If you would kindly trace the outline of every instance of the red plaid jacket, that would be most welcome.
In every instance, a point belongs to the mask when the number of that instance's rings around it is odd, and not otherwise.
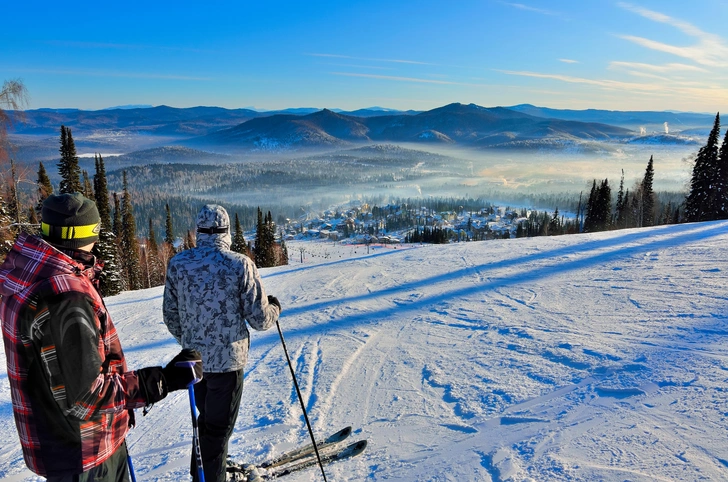
[[[0,315],[15,419],[26,464],[33,472],[48,477],[82,473],[107,460],[124,441],[129,425],[129,409],[143,407],[144,401],[135,372],[128,371],[115,328],[101,298],[92,282],[98,268],[91,268],[61,252],[37,237],[21,234],[0,269]]]

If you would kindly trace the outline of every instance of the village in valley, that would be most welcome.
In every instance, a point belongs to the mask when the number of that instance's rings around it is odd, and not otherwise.
[[[324,240],[337,241],[347,244],[400,244],[410,241],[411,234],[417,230],[422,231],[426,228],[441,230],[448,241],[464,241],[498,239],[517,237],[520,225],[528,220],[531,211],[523,209],[519,210],[500,206],[488,206],[477,209],[465,209],[461,205],[457,211],[438,211],[430,207],[405,204],[388,204],[382,207],[372,206],[365,202],[352,202],[348,206],[337,209],[329,209],[321,213],[307,213],[294,220],[286,219],[280,231],[284,240]]]

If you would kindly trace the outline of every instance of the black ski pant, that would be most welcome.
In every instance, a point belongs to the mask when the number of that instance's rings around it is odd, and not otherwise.
[[[48,482],[129,482],[129,474],[127,462],[127,450],[125,441],[114,453],[114,454],[101,464],[92,468],[87,471],[80,474],[61,476],[52,476],[47,478]]]
[[[243,369],[234,372],[214,373],[205,372],[201,381],[194,385],[195,400],[199,413],[198,422],[201,452],[205,482],[225,482],[228,445],[228,441],[234,429],[238,414],[243,388]],[[194,482],[198,482],[194,453],[192,457],[191,472]]]

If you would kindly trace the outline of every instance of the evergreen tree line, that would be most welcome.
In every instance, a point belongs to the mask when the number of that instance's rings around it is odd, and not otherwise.
[[[276,227],[269,210],[265,217],[258,206],[257,213],[258,220],[256,228],[256,232],[255,245],[252,249],[254,256],[253,258],[257,267],[270,267],[288,264],[288,252],[285,242],[282,238],[278,244],[275,239]],[[236,238],[238,234],[237,215],[236,217]],[[252,248],[248,247],[248,252]],[[242,236],[242,230],[239,235]]]
[[[635,184],[631,191],[624,188],[624,172],[622,172],[618,193],[615,200],[608,179],[598,181],[594,179],[587,200],[580,199],[576,211],[576,218],[571,220],[559,217],[558,208],[551,216],[547,212],[539,213],[532,213],[527,220],[519,225],[516,233],[516,237],[570,234],[585,232],[596,232],[608,230],[651,226],[661,224],[673,224],[681,222],[680,209],[680,202],[675,202],[668,192],[662,197],[653,191],[654,169],[654,158],[650,156],[643,178]],[[661,197],[670,198],[666,202]]]
[[[195,247],[194,230],[174,227],[193,225],[202,200],[180,196],[145,195],[136,193],[132,203],[126,171],[121,171],[121,193],[109,192],[104,160],[96,155],[94,176],[80,169],[71,129],[61,125],[58,170],[60,177],[59,192],[80,192],[97,202],[102,223],[101,236],[93,251],[105,265],[101,278],[101,290],[106,295],[163,284],[168,260],[179,250]],[[576,219],[565,219],[557,209],[552,213],[533,211],[516,229],[516,237],[566,234],[689,222],[728,219],[728,130],[720,143],[720,118],[718,113],[705,146],[699,150],[694,165],[688,195],[682,199],[664,194],[660,196],[653,191],[654,161],[650,156],[643,178],[630,189],[625,189],[623,173],[615,200],[608,179],[593,182],[588,198],[577,202]],[[492,204],[480,198],[431,198],[427,199],[402,199],[382,207],[375,206],[369,215],[382,221],[382,227],[390,231],[415,227],[405,239],[410,242],[444,243],[455,236],[442,228],[428,225],[426,218],[416,215],[419,207],[431,212],[462,211],[492,212]],[[252,258],[260,268],[287,263],[288,255],[284,240],[276,243],[276,225],[269,210],[264,216],[260,207],[236,206],[230,211],[236,213],[232,248]],[[36,184],[36,203],[24,208],[18,193],[19,175],[11,158],[10,179],[4,178],[0,199],[0,257],[5,255],[20,230],[36,233],[42,202],[54,189],[45,166],[39,162]],[[252,218],[256,227],[255,245],[245,241],[242,228],[253,226]],[[467,239],[489,239],[491,234],[471,232],[469,224]],[[157,228],[164,224],[164,241],[157,243]],[[137,221],[140,212],[143,220]]]
[[[613,211],[612,204],[611,189],[607,179],[600,182],[594,181],[590,195],[586,204],[583,231],[587,232],[648,226],[728,219],[728,129],[721,144],[720,139],[720,116],[718,112],[705,146],[698,151],[692,171],[689,192],[683,200],[671,200],[660,203],[658,197],[653,190],[654,172],[654,160],[651,156],[642,179],[631,191],[624,188],[624,176],[623,172]]]
[[[194,230],[187,230],[182,243],[178,243],[173,221],[172,210],[169,203],[164,205],[165,229],[163,241],[158,242],[154,223],[151,217],[147,219],[144,236],[138,236],[134,205],[129,189],[127,173],[122,172],[122,193],[109,192],[104,159],[99,155],[94,156],[95,172],[92,178],[80,168],[71,129],[61,125],[58,171],[61,178],[58,193],[80,192],[96,202],[101,221],[99,240],[94,247],[93,253],[104,266],[99,279],[99,288],[104,296],[117,294],[122,291],[148,288],[164,284],[168,260],[180,250],[195,247]],[[10,204],[0,197],[0,226],[7,235],[0,246],[2,259],[8,251],[21,229],[32,234],[40,234],[38,221],[44,200],[55,191],[42,161],[38,167],[37,188],[37,202],[24,213],[20,213],[20,202],[15,189]],[[231,249],[265,263],[260,267],[287,264],[288,256],[285,243],[275,243],[275,225],[272,220],[272,216],[269,211],[262,226],[262,248],[258,250],[245,241],[238,213],[236,213]],[[15,165],[11,163],[13,170],[11,179],[16,180]],[[197,212],[190,216],[194,222]]]
[[[575,219],[567,219],[559,213],[558,207],[553,213],[534,211],[528,212],[524,209],[521,214],[526,220],[518,223],[515,235],[518,238],[524,237],[551,236],[569,234],[574,234],[579,232],[579,222]]]
[[[689,191],[685,203],[685,220],[689,222],[710,221],[715,220],[728,219],[728,129],[726,133],[721,146],[720,144],[720,116],[718,112],[706,144],[699,151],[696,158],[691,178]]]
[[[405,236],[405,243],[420,243],[443,244],[447,244],[449,241],[448,230],[435,226],[432,227],[426,226],[421,229],[416,228]]]

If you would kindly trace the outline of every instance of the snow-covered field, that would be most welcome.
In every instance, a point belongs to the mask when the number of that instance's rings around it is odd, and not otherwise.
[[[367,438],[370,446],[361,457],[327,467],[328,480],[477,481],[581,481],[728,480],[728,351],[726,317],[728,306],[728,221],[582,235],[427,246],[376,248],[291,243],[292,265],[262,271],[267,290],[279,298],[284,308],[281,323],[315,431],[324,434],[351,424],[356,428],[352,439]],[[276,329],[254,333],[239,421],[229,451],[239,461],[255,462],[307,441],[307,435]],[[139,481],[186,480],[191,430],[186,393],[177,391],[142,417],[128,440]],[[161,321],[161,288],[118,295],[107,300],[132,368],[165,363],[178,349]],[[6,481],[36,480],[24,466],[12,417],[4,353],[0,351],[0,477]],[[322,475],[313,469],[290,480],[319,481]],[[300,246],[306,247],[304,264],[300,263]]]

